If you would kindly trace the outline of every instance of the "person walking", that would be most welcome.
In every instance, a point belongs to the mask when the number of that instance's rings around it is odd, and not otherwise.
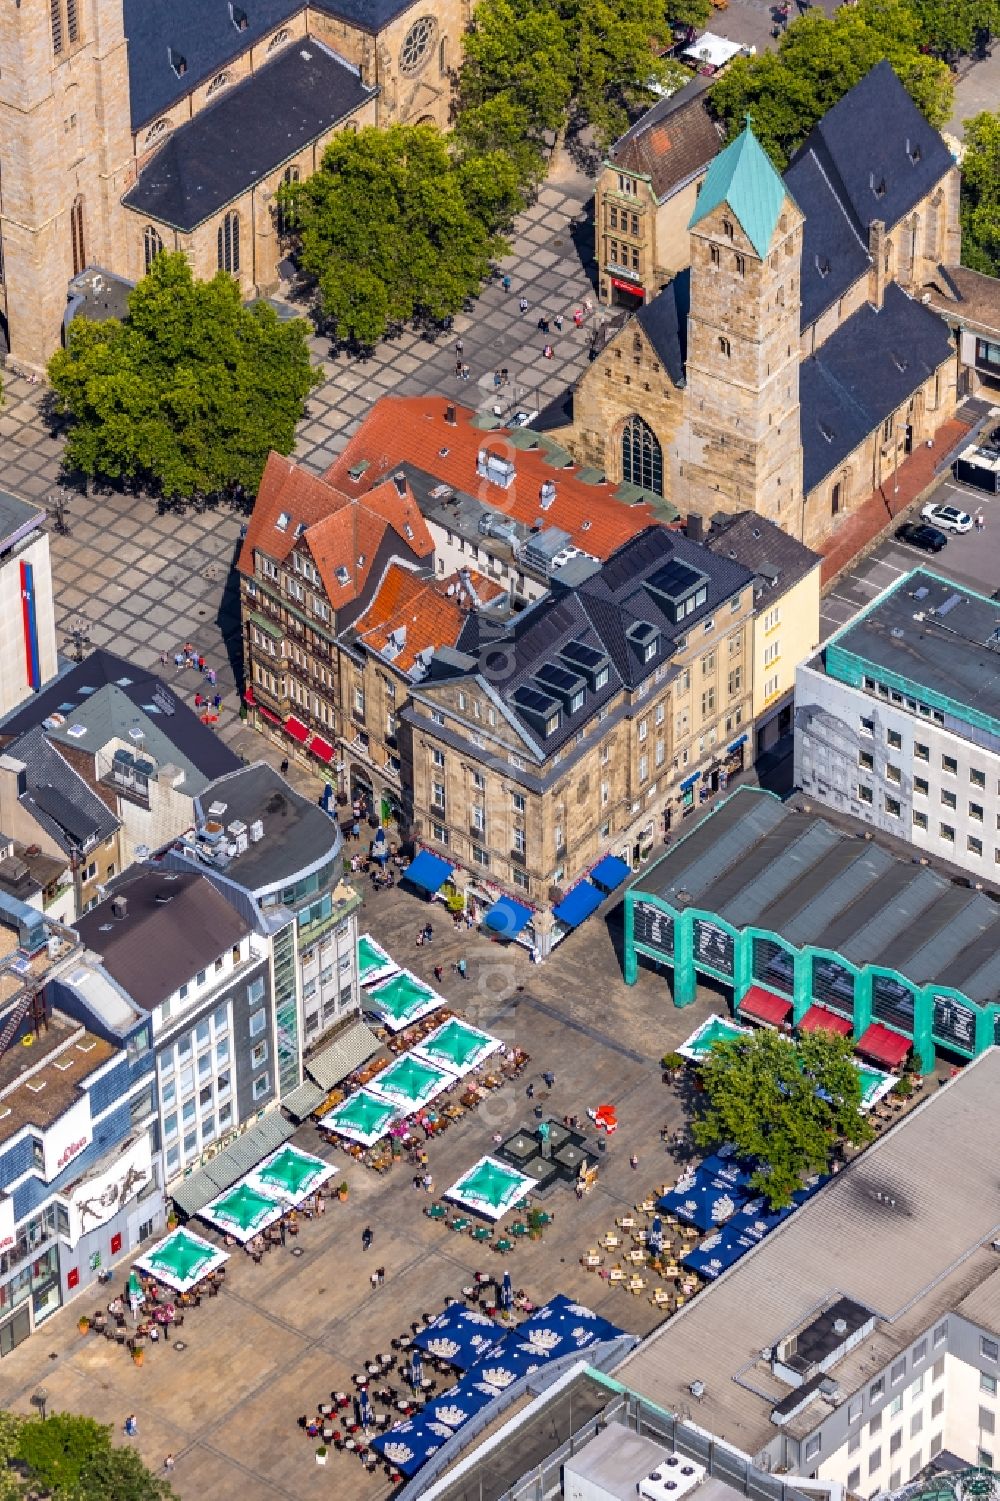
[[[561,332],[563,328],[563,316],[560,314],[556,314],[554,320],[555,326],[558,332]]]
[[[126,1437],[131,1437],[138,1436],[138,1426],[137,1419],[134,1413],[130,1413],[126,1418],[123,1425],[123,1431]]]
[[[543,1080],[547,1088],[551,1090],[554,1086],[555,1080],[555,1075],[548,1071],[544,1071],[542,1075]]]
[[[637,1170],[638,1166],[638,1159],[637,1154],[633,1153],[630,1158],[630,1166],[633,1171]]]
[[[175,1465],[175,1461],[172,1453],[168,1453],[164,1458],[163,1467],[166,1472],[173,1472]]]
[[[384,1285],[385,1277],[385,1270],[384,1266],[378,1266],[376,1273],[378,1286]]]
[[[534,1097],[534,1086],[533,1082],[529,1082],[526,1088],[526,1098],[531,1101]]]
[[[363,1251],[367,1252],[373,1243],[374,1233],[370,1226],[366,1226],[363,1230],[362,1235],[362,1241]]]
[[[466,979],[467,977],[467,963],[464,956],[457,961],[456,968],[457,972],[461,978]]]
[[[512,286],[512,282],[509,274],[505,274],[502,278],[501,284],[505,293],[510,293]]]
[[[289,769],[289,762],[287,758],[284,758],[281,763],[280,767],[280,771],[283,776],[286,775]]]
[[[529,304],[527,299],[522,296],[519,300],[519,310],[522,315],[527,313]]]

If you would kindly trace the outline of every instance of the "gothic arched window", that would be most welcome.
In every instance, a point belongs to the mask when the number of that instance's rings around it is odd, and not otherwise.
[[[644,489],[663,495],[663,467],[662,448],[653,431],[637,413],[627,420],[622,431],[622,466],[623,480]]]
[[[240,268],[239,217],[235,211],[231,211],[226,214],[218,231],[218,269],[237,274]]]
[[[150,270],[152,263],[157,256],[162,253],[164,248],[162,238],[154,226],[148,225],[144,232],[144,268],[147,275]]]

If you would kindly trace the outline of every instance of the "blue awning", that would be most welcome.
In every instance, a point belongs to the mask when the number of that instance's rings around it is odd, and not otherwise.
[[[422,850],[416,856],[404,873],[402,878],[432,894],[438,891],[451,874],[454,868],[450,863],[428,851]]]
[[[687,790],[694,786],[701,778],[702,772],[698,771],[685,778],[679,785],[682,792]]]
[[[485,916],[485,923],[488,928],[506,938],[515,938],[533,917],[532,909],[508,896],[504,896],[497,901]]]
[[[458,1304],[452,1304],[427,1326],[419,1331],[414,1340],[414,1345],[464,1372],[485,1357],[503,1338],[505,1331],[485,1315]]]
[[[699,1246],[683,1256],[684,1265],[707,1280],[713,1280],[734,1264],[752,1247],[749,1243],[743,1244],[731,1236],[728,1227],[726,1231],[708,1237]]]
[[[589,880],[608,891],[614,890],[631,874],[631,867],[627,862],[618,857],[611,855],[606,855],[590,873]]]
[[[553,917],[571,929],[577,927],[599,907],[605,895],[585,879],[571,889],[560,904],[553,909]]]
[[[727,747],[727,754],[734,751],[747,742],[748,736],[744,733]]]
[[[703,1231],[717,1228],[744,1208],[750,1196],[738,1185],[725,1182],[714,1175],[706,1175],[699,1172],[687,1181],[682,1180],[677,1186],[658,1201],[657,1208],[663,1213],[671,1214]]]
[[[372,1437],[370,1447],[385,1458],[406,1477],[413,1476],[452,1435],[452,1430],[431,1416],[424,1408],[408,1420]]]

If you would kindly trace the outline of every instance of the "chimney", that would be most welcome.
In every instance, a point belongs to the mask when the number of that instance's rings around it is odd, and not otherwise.
[[[125,920],[127,913],[127,900],[125,896],[121,895],[116,895],[111,902],[113,916],[118,920]]]
[[[889,278],[889,266],[891,254],[891,244],[886,235],[886,227],[884,221],[872,220],[869,230],[869,252],[871,259],[871,266],[869,274],[869,301],[878,311],[883,307],[885,287]]]
[[[404,498],[407,492],[407,487],[405,475],[401,472],[397,472],[392,476],[397,493]]]
[[[445,409],[444,419],[446,423],[453,426],[457,426],[457,416],[455,404],[448,404]]]
[[[686,524],[686,534],[689,540],[701,544],[704,540],[704,519],[701,514],[689,513]]]

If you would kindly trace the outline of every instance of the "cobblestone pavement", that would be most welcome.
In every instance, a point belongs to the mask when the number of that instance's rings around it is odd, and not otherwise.
[[[618,1291],[581,1267],[578,1259],[633,1203],[677,1174],[659,1132],[681,1126],[685,1111],[679,1093],[664,1084],[655,1062],[721,1002],[708,991],[684,1012],[673,1009],[665,980],[644,969],[635,988],[625,987],[616,955],[616,922],[594,917],[562,945],[559,965],[532,966],[526,953],[453,928],[437,906],[431,948],[415,948],[415,933],[428,914],[426,903],[397,889],[366,900],[364,917],[398,960],[429,979],[435,962],[446,968],[442,989],[456,1010],[530,1052],[529,1070],[428,1147],[437,1198],[492,1145],[492,1136],[533,1122],[524,1087],[533,1080],[535,1101],[557,1118],[603,1103],[615,1103],[621,1127],[605,1146],[597,1187],[579,1203],[568,1186],[555,1186],[542,1201],[556,1217],[539,1242],[521,1242],[505,1260],[425,1218],[429,1196],[413,1190],[406,1165],[379,1179],[322,1142],[314,1126],[300,1129],[296,1141],[335,1162],[351,1188],[346,1204],[332,1202],[324,1218],[304,1223],[295,1247],[271,1251],[260,1266],[235,1252],[222,1296],[188,1313],[182,1333],[185,1349],[156,1345],[137,1369],[122,1350],[76,1328],[80,1311],[106,1302],[113,1288],[75,1302],[2,1362],[2,1403],[27,1412],[32,1392],[44,1383],[50,1409],[69,1408],[120,1426],[128,1411],[139,1416],[138,1446],[149,1464],[158,1466],[168,1451],[178,1458],[171,1480],[182,1499],[210,1496],[213,1501],[307,1501],[331,1494],[346,1501],[386,1495],[385,1476],[368,1477],[349,1456],[331,1452],[326,1470],[319,1470],[295,1420],[334,1390],[352,1390],[351,1375],[425,1312],[435,1314],[479,1270],[511,1272],[514,1283],[537,1303],[562,1290],[639,1336],[660,1321],[647,1298]],[[368,1277],[376,1263],[386,1268],[386,1287],[371,1291]],[[366,1224],[376,1232],[372,1253],[364,1256],[359,1239]],[[466,956],[470,977],[463,983],[450,968],[457,957]],[[556,1075],[550,1092],[540,1079],[543,1069]]]

